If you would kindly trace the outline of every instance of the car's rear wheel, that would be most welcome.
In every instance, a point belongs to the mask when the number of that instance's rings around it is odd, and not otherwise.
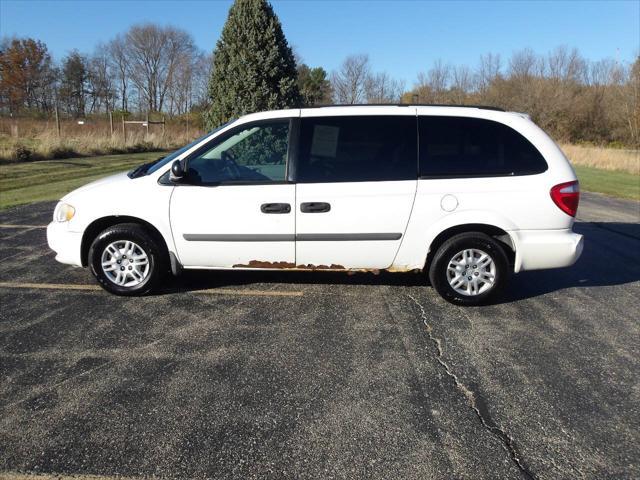
[[[504,287],[509,276],[509,263],[502,246],[495,240],[484,233],[476,232],[469,232],[453,236],[442,244],[435,254],[429,270],[429,277],[432,285],[445,300],[458,305],[469,306],[485,304],[497,296]]]
[[[142,226],[135,224],[119,224],[110,227],[103,231],[93,242],[89,251],[89,263],[92,273],[98,282],[105,290],[118,295],[144,295],[156,287],[163,271],[163,257],[161,248],[158,243]]]

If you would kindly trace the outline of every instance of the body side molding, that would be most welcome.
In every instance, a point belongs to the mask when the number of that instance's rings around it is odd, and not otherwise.
[[[319,234],[300,234],[296,235],[292,234],[184,234],[183,238],[187,241],[248,242],[269,242],[292,241],[394,241],[402,238],[402,233],[321,233]]]

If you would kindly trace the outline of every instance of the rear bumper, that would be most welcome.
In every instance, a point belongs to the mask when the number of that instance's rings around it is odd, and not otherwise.
[[[509,232],[515,242],[516,252],[514,271],[534,270],[566,267],[573,265],[581,255],[583,248],[583,236],[575,233],[570,229],[564,230],[522,230]]]
[[[59,262],[80,267],[82,266],[81,255],[81,249],[82,233],[68,231],[68,222],[51,222],[47,228],[47,241],[49,246],[56,254],[55,259]]]

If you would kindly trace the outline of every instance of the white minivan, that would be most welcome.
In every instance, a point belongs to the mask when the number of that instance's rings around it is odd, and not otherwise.
[[[176,275],[184,269],[264,269],[366,271],[427,271],[432,286],[447,300],[463,306],[489,302],[506,284],[511,272],[570,266],[581,256],[583,236],[571,232],[580,194],[574,171],[557,145],[524,114],[505,112],[495,108],[399,105],[395,106],[336,106],[261,112],[228,123],[183,148],[155,162],[92,183],[67,194],[55,208],[53,221],[47,228],[48,242],[60,263],[89,267],[100,285],[114,294],[135,295],[150,292],[170,270]]]

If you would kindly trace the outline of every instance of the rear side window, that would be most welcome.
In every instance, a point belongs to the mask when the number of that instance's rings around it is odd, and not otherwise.
[[[419,169],[421,177],[458,176],[462,177],[483,176],[524,175],[541,173],[547,169],[547,164],[540,152],[524,137],[512,128],[500,123],[484,119],[455,117],[419,117]]]
[[[328,182],[352,182],[417,179],[417,133],[415,117],[405,116],[340,116],[331,117],[303,118],[301,122],[300,147],[296,169],[297,182],[313,183]]]

